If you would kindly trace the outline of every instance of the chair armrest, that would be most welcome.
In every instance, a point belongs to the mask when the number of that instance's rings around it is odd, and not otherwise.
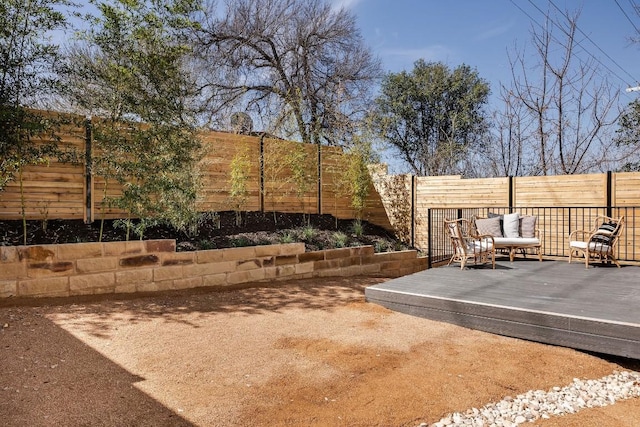
[[[574,231],[570,233],[569,238],[570,242],[572,240],[578,240],[587,241],[590,237],[593,234],[591,230],[574,230]],[[577,237],[580,236],[580,238]],[[586,240],[585,238],[586,235]]]
[[[485,234],[481,235],[472,235],[472,237],[476,240],[491,240],[492,245],[496,245],[495,244],[494,236],[488,234]]]

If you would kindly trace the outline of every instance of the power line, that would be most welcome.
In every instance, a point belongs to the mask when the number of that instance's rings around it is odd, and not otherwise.
[[[621,6],[618,1],[619,0],[614,0],[614,1],[620,10],[629,22],[633,27],[635,29],[636,33],[640,34],[640,30],[631,19],[624,9]]]
[[[510,0],[511,3],[516,7],[532,21],[542,28],[542,25],[537,22],[537,20],[530,15],[516,3],[515,2],[514,0]]]
[[[617,73],[610,68],[588,50],[578,41],[576,41],[576,45],[580,46],[586,54],[587,54],[597,62],[610,73],[613,75],[626,85],[629,86],[629,83]],[[518,4],[513,0],[509,1],[531,20],[535,24],[540,28],[544,30],[545,27],[541,24]],[[528,0],[540,13],[554,25],[564,32],[564,29],[549,17],[550,16],[542,10],[530,0]],[[631,77],[631,81],[635,82],[636,81],[633,76],[616,63],[617,66],[622,69],[625,73]],[[556,43],[563,44],[557,38],[551,35],[551,37]],[[614,61],[610,58],[614,64]]]
[[[628,0],[629,3],[632,9],[635,13],[636,15],[640,16],[640,10],[639,12],[638,7],[632,0]]]
[[[576,29],[588,40],[604,55],[614,64],[628,76],[631,78],[631,82],[637,82],[637,79],[628,72],[616,61],[608,54],[602,49],[585,33],[580,28],[575,22],[574,24]],[[588,54],[615,75],[621,80],[624,81],[619,75],[615,74],[612,70],[607,67],[597,58],[592,54],[577,40],[577,45],[581,46]],[[549,3],[568,20],[570,21],[570,17],[564,12],[560,9],[555,4],[552,0],[549,0]],[[533,4],[531,0],[528,1]],[[559,25],[553,23],[557,26]]]

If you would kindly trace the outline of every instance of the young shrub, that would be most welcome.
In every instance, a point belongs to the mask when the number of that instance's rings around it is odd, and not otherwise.
[[[394,229],[397,237],[405,243],[409,243],[411,239],[411,198],[410,183],[407,181],[410,176],[402,175],[385,175],[377,179],[377,187],[387,212],[390,222]]]
[[[345,165],[342,179],[344,183],[345,192],[350,198],[351,206],[354,210],[356,220],[361,218],[364,210],[366,206],[366,202],[372,187],[372,179],[369,170],[368,165],[372,163],[374,156],[370,142],[355,137],[353,143],[344,156]]]
[[[316,163],[313,159],[305,144],[298,143],[293,145],[285,160],[288,166],[290,173],[289,181],[294,184],[296,196],[300,203],[302,213],[304,218],[308,210],[305,204],[305,198],[312,189],[317,177],[316,172]],[[308,224],[310,220],[310,216],[304,221]]]
[[[339,248],[343,248],[347,246],[348,242],[348,237],[345,233],[341,232],[334,232],[332,238],[334,246],[334,247]]]
[[[318,234],[318,230],[312,226],[308,225],[303,227],[300,231],[300,235],[303,241],[310,241],[314,239]]]
[[[280,238],[280,243],[283,244],[293,243],[296,241],[295,237],[293,233],[289,231],[287,231],[282,234]]]
[[[204,239],[199,241],[199,249],[204,250],[216,249],[216,245],[214,241],[206,239]]]
[[[363,222],[359,219],[355,219],[357,220],[354,220],[351,226],[351,230],[354,236],[358,237],[359,238],[363,236],[364,234],[364,226]]]
[[[243,235],[240,235],[229,239],[230,246],[233,247],[243,247],[252,246],[253,242],[247,237]]]
[[[65,0],[33,0],[31,1],[3,1],[0,5],[0,91],[0,192],[12,180],[18,179],[23,230],[23,244],[27,244],[26,204],[24,192],[24,168],[30,165],[47,164],[53,156],[60,156],[58,131],[57,127],[63,119],[50,115],[46,116],[30,109],[38,102],[45,100],[55,94],[58,87],[59,80],[55,70],[60,58],[58,46],[51,42],[51,32],[64,29],[67,23],[65,16],[59,9],[76,6]]]
[[[278,140],[264,139],[263,144],[264,186],[263,191],[267,206],[265,210],[271,209],[273,216],[274,224],[277,224],[276,208],[281,200],[288,194],[287,187],[289,183],[287,176],[288,165],[287,161],[282,161],[289,155],[291,145],[296,143]]]
[[[235,213],[235,221],[237,226],[241,226],[242,222],[242,212],[245,210],[249,195],[248,186],[249,175],[251,163],[248,148],[245,146],[237,151],[231,163],[230,177],[229,181],[230,187],[230,192],[229,196],[231,205]]]

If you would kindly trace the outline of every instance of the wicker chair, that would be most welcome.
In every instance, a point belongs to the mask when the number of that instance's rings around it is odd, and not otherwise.
[[[460,262],[463,270],[468,260],[472,259],[474,264],[490,262],[491,259],[492,266],[495,270],[495,247],[493,237],[489,235],[475,235],[471,234],[472,226],[471,222],[465,219],[459,219],[455,220],[445,220],[445,232],[449,237],[453,250],[453,254],[448,264],[449,265],[453,262]]]
[[[613,218],[606,216],[598,216],[594,222],[594,226],[592,230],[576,230],[571,233],[569,237],[569,263],[571,263],[574,253],[578,255],[582,254],[585,259],[585,266],[587,269],[591,258],[598,259],[602,262],[607,261],[613,261],[619,269],[620,265],[615,255],[616,251],[616,245],[624,225],[624,216],[617,218]]]

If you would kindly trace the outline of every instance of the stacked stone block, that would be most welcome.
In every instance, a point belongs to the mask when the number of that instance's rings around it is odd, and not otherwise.
[[[0,247],[0,298],[15,297],[52,297],[112,293],[152,292],[202,287],[238,285],[242,283],[317,277],[369,275],[396,277],[426,269],[426,259],[417,257],[416,250],[376,254],[371,246],[306,252],[303,243],[286,244],[185,252],[176,252],[175,240],[140,241],[66,244],[34,246]]]

